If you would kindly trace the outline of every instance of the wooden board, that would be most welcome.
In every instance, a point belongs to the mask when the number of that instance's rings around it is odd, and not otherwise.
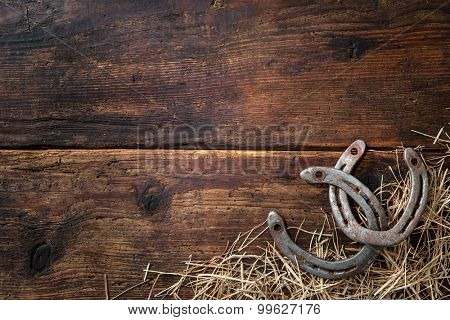
[[[265,220],[269,211],[276,209],[291,226],[298,226],[304,219],[304,228],[313,231],[319,229],[324,219],[321,209],[328,213],[327,188],[309,185],[297,176],[301,169],[311,165],[334,165],[340,153],[322,152],[178,151],[139,151],[109,150],[102,151],[0,151],[0,227],[0,275],[1,283],[0,298],[104,298],[103,274],[108,274],[112,293],[117,293],[141,280],[143,268],[150,262],[154,268],[166,271],[182,271],[184,261],[192,254],[194,259],[208,259],[222,252],[227,242]],[[354,174],[373,189],[378,186],[383,175],[386,182],[393,180],[387,166],[396,164],[396,155],[386,152],[368,152]],[[52,252],[43,263],[36,265],[32,259],[41,244],[47,244]],[[306,249],[309,245],[310,235],[300,234],[299,243]],[[126,297],[143,298],[146,292],[137,289]],[[271,239],[267,232],[262,236],[260,244]]]
[[[286,139],[272,146],[279,150],[291,150],[345,147],[356,138],[365,139],[372,147],[381,148],[421,144],[422,138],[409,130],[437,133],[442,124],[436,117],[448,116],[450,49],[449,5],[442,6],[443,1],[329,1],[216,1],[206,0],[184,1],[47,1],[34,2],[22,1],[15,5],[0,5],[0,146],[6,148],[64,147],[69,148],[133,148],[137,145],[154,148],[187,148],[240,149],[267,149],[273,132],[283,137],[291,135],[289,128],[299,128],[297,139]],[[189,126],[194,133],[183,138],[169,134],[163,135],[157,145],[147,143],[144,135],[157,129],[175,130],[181,126]],[[219,131],[210,140],[195,132],[211,127]],[[256,139],[250,146],[242,141],[242,132],[256,132]]]
[[[387,151],[399,146],[427,145],[427,153],[442,150],[442,146],[415,134],[411,129],[435,135],[448,121],[450,71],[449,5],[439,1],[329,1],[165,0],[153,1],[61,0],[19,1],[10,4],[0,3],[0,298],[104,298],[103,275],[108,273],[112,295],[140,281],[143,268],[150,262],[155,269],[178,272],[189,255],[202,260],[221,253],[227,241],[232,241],[238,234],[264,221],[269,210],[276,209],[294,226],[305,220],[304,228],[316,231],[323,223],[322,207],[327,212],[326,189],[305,184],[296,175],[308,165],[333,165],[342,150],[356,139],[364,139],[371,150],[355,173],[374,190],[389,165],[395,165],[395,156]],[[127,298],[146,298],[145,290],[128,293]],[[310,237],[302,234],[299,240],[306,248]],[[270,240],[268,233],[260,241]]]

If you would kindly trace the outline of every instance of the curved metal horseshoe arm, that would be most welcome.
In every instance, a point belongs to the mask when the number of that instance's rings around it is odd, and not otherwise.
[[[321,259],[297,246],[290,237],[281,216],[273,211],[269,213],[268,220],[269,229],[274,240],[281,253],[287,257],[292,261],[299,264],[299,267],[308,272],[317,276],[328,279],[340,279],[360,273],[368,264],[375,259],[379,252],[377,248],[368,245],[364,246],[360,252],[350,258],[334,262]]]
[[[336,187],[330,184],[329,191],[329,198],[334,218],[339,228],[346,232],[349,227],[348,220],[354,217],[349,204],[347,194],[341,189],[339,189],[339,201],[336,194]],[[365,143],[361,140],[356,140],[345,150],[336,164],[335,169],[342,170],[343,172],[350,173],[353,166],[348,165],[352,163],[356,164],[355,159],[359,159],[363,154],[365,150]],[[373,230],[381,230],[387,228],[387,217],[381,205],[376,197],[374,197],[369,189],[361,183],[359,186],[365,194],[366,198],[371,197],[374,204],[374,209],[378,216],[377,220],[373,215],[365,216],[369,224],[369,228]],[[339,208],[339,203],[342,206],[342,212]],[[372,217],[373,221],[370,220]],[[378,227],[379,224],[380,229]]]
[[[420,158],[413,149],[409,148],[404,151],[404,159],[408,166],[411,175],[412,183],[410,198],[402,216],[393,228],[385,231],[371,230],[360,225],[352,214],[348,216],[347,227],[342,228],[343,232],[350,238],[355,241],[376,246],[392,246],[399,243],[408,237],[417,224],[426,205],[428,188],[428,178],[425,166]],[[305,170],[301,173],[301,177],[305,180],[312,183],[327,183],[337,187],[347,194],[353,197],[359,191],[363,191],[367,195],[365,201],[354,200],[363,208],[369,203],[373,203],[377,207],[381,205],[376,197],[371,192],[367,193],[367,188],[358,180],[352,176],[340,170],[322,167],[312,167]],[[383,217],[379,217],[381,226],[388,222],[383,220]],[[417,203],[420,194],[419,204]]]

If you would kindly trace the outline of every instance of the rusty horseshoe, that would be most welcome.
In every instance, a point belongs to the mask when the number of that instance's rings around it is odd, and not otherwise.
[[[329,261],[321,259],[302,249],[295,244],[290,237],[281,216],[272,210],[268,217],[268,223],[271,234],[277,246],[284,255],[294,262],[303,261],[299,265],[300,268],[317,276],[329,279],[340,279],[360,273],[363,270],[373,261],[381,249],[370,245],[366,245],[355,255],[347,259],[336,261]],[[346,172],[350,172],[364,152],[365,146],[364,142],[360,141],[355,141],[342,155],[336,165]],[[374,210],[379,216],[383,216],[384,212],[380,206],[374,206],[364,205],[363,211],[367,218],[369,227],[375,230],[379,230],[385,228],[386,224],[383,219],[380,220],[375,217]],[[352,216],[350,206],[346,197],[341,199],[343,213],[337,204],[333,206],[333,215],[343,220],[341,217]]]
[[[425,165],[417,153],[411,147],[404,150],[404,159],[409,169],[411,175],[412,185],[410,196],[406,207],[399,221],[390,230],[371,230],[360,225],[355,218],[353,214],[346,215],[344,219],[336,219],[343,232],[351,239],[358,242],[375,246],[392,246],[397,244],[406,239],[417,225],[426,205],[428,188],[428,178]],[[344,192],[355,200],[357,204],[363,208],[369,204],[371,204],[377,207],[381,205],[375,196],[360,181],[349,174],[335,168],[317,167],[312,167],[302,171],[300,175],[302,179],[314,184],[325,183],[339,188]],[[386,225],[385,216],[378,216],[380,225]],[[329,200],[333,204],[336,199],[332,195]],[[340,200],[343,201],[342,193],[340,191]]]

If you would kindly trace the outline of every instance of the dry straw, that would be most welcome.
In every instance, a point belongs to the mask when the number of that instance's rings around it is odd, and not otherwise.
[[[342,280],[324,280],[301,270],[298,265],[283,257],[271,242],[262,247],[255,245],[255,241],[266,229],[264,223],[238,236],[222,255],[214,257],[208,261],[186,261],[186,269],[179,273],[169,273],[146,269],[143,281],[124,292],[147,283],[149,288],[149,299],[177,299],[181,297],[195,299],[444,299],[449,297],[449,250],[450,174],[445,162],[450,155],[450,144],[445,139],[444,144],[448,149],[444,155],[427,160],[430,184],[428,205],[418,226],[409,239],[394,247],[384,248],[379,257],[366,271],[357,276]],[[409,174],[402,176],[398,168],[390,168],[390,174],[394,175],[393,183],[383,183],[377,192],[385,207],[392,223],[400,216],[409,196],[410,186]],[[320,231],[313,234],[309,250],[320,257],[330,259],[341,259],[356,252],[358,245],[345,248],[340,243],[333,221],[325,216],[324,224]],[[155,286],[162,275],[176,278],[172,285],[155,293]],[[444,134],[441,130],[433,142],[443,142],[440,136]],[[295,230],[291,230],[291,234],[305,231],[301,226]],[[332,230],[328,234],[323,230]]]

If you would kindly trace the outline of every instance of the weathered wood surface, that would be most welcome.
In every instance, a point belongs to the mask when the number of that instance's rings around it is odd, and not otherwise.
[[[290,150],[344,147],[356,137],[369,141],[371,146],[381,148],[420,144],[423,140],[409,129],[436,133],[442,124],[436,117],[448,116],[450,49],[449,5],[443,5],[444,1],[245,1],[196,0],[192,1],[43,1],[18,1],[10,5],[0,4],[0,147],[133,148],[138,144],[154,148],[168,148],[181,145],[185,148],[201,148],[205,145],[215,149],[234,148],[266,149],[270,134],[262,131],[250,147],[239,140],[238,132],[273,126],[271,130],[286,136],[288,126],[305,126],[300,141],[276,143],[275,149]],[[158,145],[146,145],[144,133],[156,127],[174,128],[185,124],[198,131],[204,126],[221,127],[219,135],[205,142],[205,137],[189,136],[183,139],[166,135]]]
[[[298,225],[305,218],[305,227],[313,231],[322,225],[321,206],[327,211],[326,189],[306,185],[296,176],[307,164],[332,165],[345,147],[356,139],[364,139],[371,148],[380,150],[427,144],[423,138],[409,130],[413,129],[432,134],[448,121],[450,25],[449,5],[441,1],[222,1],[218,0],[102,1],[27,1],[23,0],[8,4],[0,3],[0,298],[103,298],[103,274],[109,274],[112,295],[141,280],[141,270],[149,261],[156,270],[179,271],[186,257],[208,258],[221,252],[227,242],[264,220],[270,209],[277,209],[290,223]],[[396,162],[392,153],[370,151],[355,174],[374,189],[388,165]],[[125,297],[146,298],[144,291],[134,291]],[[309,237],[301,234],[300,241],[307,246]],[[430,150],[442,147],[428,143]],[[260,241],[270,240],[266,233]]]
[[[158,151],[131,151],[110,150],[102,151],[0,151],[0,275],[1,283],[0,298],[104,298],[103,274],[108,274],[112,295],[142,280],[142,269],[150,262],[155,269],[167,271],[182,271],[184,261],[191,253],[194,259],[208,259],[223,252],[227,241],[233,241],[237,235],[263,222],[269,211],[275,209],[283,215],[291,226],[297,226],[304,220],[304,228],[313,231],[319,229],[324,219],[321,209],[328,213],[327,187],[310,186],[298,177],[298,172],[309,165],[333,165],[340,153],[328,152],[306,152]],[[382,174],[387,181],[393,179],[387,169],[388,165],[395,165],[395,155],[387,152],[368,152],[354,174],[374,189],[379,184]],[[49,248],[42,261],[35,261],[36,250],[43,250],[41,244],[47,244]],[[301,234],[298,242],[308,249],[311,235]],[[136,290],[125,297],[145,298],[145,290]],[[260,244],[271,236],[267,233],[262,236]]]

